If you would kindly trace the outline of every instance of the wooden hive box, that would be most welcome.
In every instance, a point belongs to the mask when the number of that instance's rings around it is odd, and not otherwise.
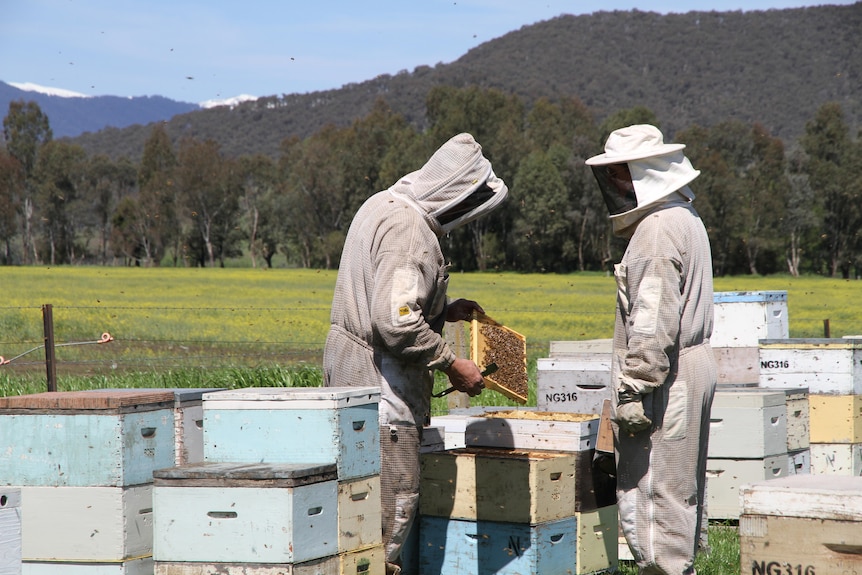
[[[612,397],[614,388],[611,384],[611,354],[598,353],[592,356],[575,357],[569,356],[537,359],[537,405],[540,410],[558,412],[589,413],[600,413],[603,401]]]
[[[807,474],[811,472],[811,451],[807,447],[806,449],[788,452],[789,472],[790,475],[801,474]]]
[[[717,349],[730,347],[745,348],[757,348],[760,339],[783,339],[789,337],[789,323],[786,291],[740,291],[738,292],[715,292],[714,297],[714,326],[710,340],[712,348]]]
[[[555,520],[615,503],[614,484],[592,467],[593,451],[565,452],[537,451],[468,447],[468,448],[421,454],[420,509],[421,514],[469,520],[485,520],[533,524]]]
[[[787,453],[756,459],[707,459],[707,502],[709,519],[728,519],[737,520],[740,514],[740,489],[742,485],[753,482],[783,478],[789,476],[791,465],[789,455]]]
[[[339,566],[339,559],[337,555],[332,555],[327,557],[294,564],[237,563],[223,562],[216,563],[210,562],[177,562],[155,561],[154,566],[154,572],[150,570],[150,575],[194,575],[340,575]]]
[[[379,475],[380,467],[378,409],[380,387],[308,387],[303,388],[248,388],[210,393],[203,395],[204,415],[204,460],[210,462],[315,463],[330,461],[337,463],[339,480]]]
[[[341,481],[338,482],[338,500],[337,505],[339,537],[338,542],[338,552],[342,553],[369,548],[382,543],[380,476],[376,475],[368,477]]]
[[[777,480],[744,485],[741,490],[742,512],[739,524],[741,568],[743,573],[762,574],[779,573],[822,574],[862,572],[862,477],[825,477],[813,475],[798,475]]]
[[[771,392],[783,392],[785,396],[787,437],[787,451],[798,451],[807,449],[809,445],[810,413],[808,387],[788,388],[776,387],[762,388],[755,384],[719,384],[716,389],[716,393],[723,391],[737,391],[758,393]]]
[[[0,490],[0,575],[17,575],[21,573],[22,557],[22,513],[20,489],[3,486]]]
[[[339,575],[386,575],[385,551],[383,545],[378,545],[343,553],[338,554]]]
[[[421,515],[419,551],[420,573],[447,575],[517,575],[530,574],[555,575],[579,575],[606,571],[613,572],[617,567],[617,509],[615,505],[589,512],[582,512],[567,518],[535,525],[488,521],[473,521]]]
[[[148,556],[119,562],[91,562],[53,561],[47,562],[27,561],[23,562],[22,575],[153,575],[155,565],[151,556]]]
[[[787,423],[786,396],[784,392],[774,392],[767,390],[756,391],[718,388],[715,393],[710,418],[709,452],[708,457],[741,459],[748,458],[760,458],[787,452]]]
[[[465,443],[467,447],[488,447],[530,450],[575,451],[591,450],[595,448],[600,419],[600,414],[584,414],[560,412],[547,412],[536,410],[520,410],[490,411],[478,416],[469,417],[466,422]]]
[[[107,392],[92,391],[50,392],[0,398],[0,469],[4,469],[3,480],[6,484],[24,486],[110,486],[119,487],[151,483],[153,469],[174,465],[175,460],[173,414],[174,393],[164,391],[139,391],[130,389]]]
[[[299,563],[338,554],[338,490],[335,463],[313,464],[205,463],[154,471],[153,502],[154,524],[153,558],[158,562],[271,563]]]
[[[28,562],[67,561],[77,563],[101,562],[119,564],[152,554],[153,540],[153,516],[152,483],[127,487],[95,486],[90,487],[68,486],[20,486],[23,515],[23,559]]]
[[[810,442],[815,443],[862,443],[862,395],[811,395],[809,399],[810,407]]]
[[[822,444],[812,443],[810,446],[811,474],[828,475],[862,476],[862,443],[848,444],[826,443]]]
[[[812,338],[810,339],[786,339],[761,341],[759,345],[760,365],[760,374],[759,385],[764,388],[807,388],[810,396],[821,394],[828,395],[854,395],[862,394],[862,339],[842,338],[838,339]]]

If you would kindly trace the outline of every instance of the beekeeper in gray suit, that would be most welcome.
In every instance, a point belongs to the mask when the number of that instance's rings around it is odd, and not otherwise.
[[[456,389],[473,396],[482,392],[483,378],[475,362],[457,357],[440,335],[445,321],[469,320],[474,310],[483,311],[476,302],[463,299],[447,301],[448,269],[438,240],[452,230],[492,211],[504,201],[509,191],[503,181],[495,176],[490,161],[483,156],[482,148],[469,133],[458,134],[442,145],[422,168],[401,178],[395,185],[370,197],[356,213],[346,237],[337,278],[323,360],[325,386],[381,386],[380,407],[382,527],[388,573],[399,573],[401,548],[417,513],[419,485],[419,456],[422,426],[429,415],[435,369],[444,372]]]
[[[588,159],[609,210],[614,234],[629,239],[625,255],[615,267],[617,307],[613,346],[612,380],[615,386],[614,425],[618,507],[622,529],[641,574],[679,575],[693,573],[703,509],[710,410],[716,383],[716,362],[709,342],[713,327],[713,288],[710,243],[704,226],[692,203],[694,195],[688,185],[700,174],[683,154],[684,144],[664,144],[662,133],[652,125],[633,125],[610,133],[603,153]]]

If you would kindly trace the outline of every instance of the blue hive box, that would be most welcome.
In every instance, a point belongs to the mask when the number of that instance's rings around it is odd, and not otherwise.
[[[208,393],[203,395],[204,429],[204,461],[211,462],[308,463],[336,462],[339,481],[380,474],[378,407],[380,387],[304,387],[299,388],[248,388]]]
[[[174,444],[173,392],[155,391],[141,391],[131,389],[108,392],[87,391],[69,392],[49,392],[0,398],[0,467],[3,471],[0,481],[8,485],[29,486],[109,486],[120,487],[151,483],[153,470],[173,465],[175,459]]]

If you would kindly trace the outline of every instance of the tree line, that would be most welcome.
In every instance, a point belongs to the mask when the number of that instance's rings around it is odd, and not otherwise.
[[[5,147],[0,147],[0,262],[7,265],[60,264],[223,266],[226,260],[247,254],[253,266],[272,266],[276,254],[295,267],[335,269],[352,216],[365,199],[421,166],[439,145],[458,132],[471,132],[510,189],[510,198],[499,210],[442,238],[444,251],[455,269],[561,273],[606,269],[621,256],[625,244],[612,236],[605,205],[584,159],[600,152],[611,130],[638,122],[661,125],[653,111],[642,106],[618,111],[599,123],[585,104],[573,97],[553,101],[543,98],[528,106],[520,96],[490,88],[437,86],[426,97],[427,127],[420,131],[379,98],[369,113],[346,127],[328,125],[306,138],[285,138],[276,157],[261,154],[233,157],[223,153],[216,141],[185,137],[173,145],[162,123],[152,125],[139,162],[88,154],[75,143],[53,139],[49,119],[35,102],[13,101],[3,121]],[[696,204],[711,237],[715,275],[791,273],[858,278],[862,272],[862,143],[851,135],[839,103],[827,103],[807,121],[804,134],[792,151],[762,126],[729,120],[707,127],[694,124],[674,134],[672,140],[687,144],[686,153],[701,175],[692,185]]]

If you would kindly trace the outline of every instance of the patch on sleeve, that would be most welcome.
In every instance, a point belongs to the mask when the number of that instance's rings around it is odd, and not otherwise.
[[[418,287],[418,273],[411,269],[399,268],[394,273],[391,295],[391,308],[393,312],[392,320],[394,325],[398,325],[415,321],[416,312],[413,310],[416,306]]]
[[[638,313],[634,319],[633,331],[640,334],[651,335],[656,333],[660,302],[661,302],[662,280],[660,277],[644,277],[639,286],[636,308]]]

